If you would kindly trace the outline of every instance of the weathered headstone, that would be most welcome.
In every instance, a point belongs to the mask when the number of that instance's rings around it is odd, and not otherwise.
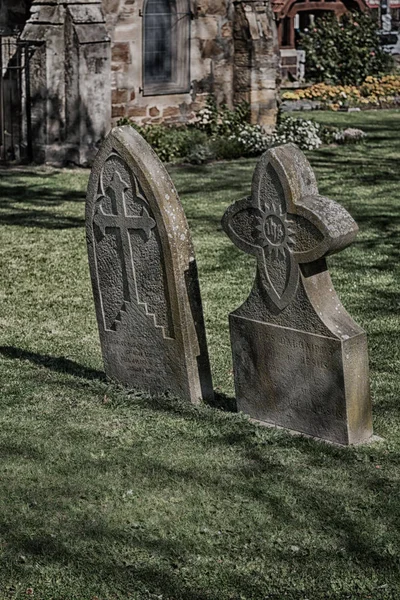
[[[315,176],[303,153],[294,145],[288,144],[268,151],[261,157],[253,177],[251,196],[235,203],[227,209],[222,222],[225,232],[240,249],[255,256],[257,260],[257,274],[252,291],[242,306],[229,315],[236,391],[238,408],[258,420],[295,430],[341,444],[358,444],[372,436],[372,424],[366,335],[345,310],[335,292],[324,257],[346,247],[354,240],[358,227],[346,210],[332,200],[319,195]]]
[[[132,127],[121,127],[113,129],[100,149],[93,166],[88,187],[86,210],[86,221],[89,262],[102,350],[106,373],[109,377],[136,389],[148,390],[152,393],[170,392],[195,403],[202,399],[212,399],[212,385],[194,251],[186,218],[174,186],[164,166],[143,138]]]

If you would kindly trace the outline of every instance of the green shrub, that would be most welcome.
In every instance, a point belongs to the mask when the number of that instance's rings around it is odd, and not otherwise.
[[[386,73],[393,69],[393,58],[381,49],[376,23],[369,13],[350,12],[345,14],[339,19],[333,14],[317,18],[315,25],[309,32],[301,34],[301,47],[306,53],[306,79],[315,82],[326,82],[345,85],[362,83],[366,77]]]
[[[323,144],[327,145],[335,143],[338,143],[338,138],[341,134],[341,130],[337,127],[328,125],[320,125],[319,136]]]
[[[211,161],[216,158],[215,151],[210,141],[209,142],[196,144],[189,149],[185,156],[187,161],[192,164],[203,164]]]
[[[260,125],[252,125],[248,122],[249,118],[249,103],[242,103],[232,110],[225,105],[218,107],[214,98],[210,96],[207,100],[205,107],[198,112],[195,122],[186,126],[174,126],[156,125],[140,126],[125,118],[118,120],[119,126],[128,124],[135,128],[153,148],[162,161],[169,162],[180,159],[199,164],[215,159],[232,159],[242,157],[259,155],[269,147],[269,141]]]
[[[197,164],[203,164],[215,159],[226,160],[257,156],[261,154],[270,147],[292,142],[304,150],[313,150],[325,143],[351,143],[359,140],[349,136],[341,136],[341,130],[320,125],[313,121],[289,116],[280,119],[274,132],[267,136],[260,125],[252,125],[245,120],[249,112],[248,104],[242,104],[232,111],[226,105],[218,109],[212,97],[199,113],[195,122],[188,125],[154,125],[140,126],[125,118],[119,120],[118,125],[129,125],[135,128],[151,146],[163,162],[171,162],[179,160]]]
[[[206,133],[192,127],[182,126],[175,126],[155,125],[141,126],[125,118],[118,120],[118,126],[127,125],[132,126],[150,145],[162,161],[167,162],[171,162],[186,157],[193,147],[207,143],[208,137]]]
[[[214,152],[215,157],[221,160],[231,160],[239,158],[245,155],[243,153],[243,148],[241,144],[237,141],[229,139],[223,136],[213,137],[212,143],[212,147]]]

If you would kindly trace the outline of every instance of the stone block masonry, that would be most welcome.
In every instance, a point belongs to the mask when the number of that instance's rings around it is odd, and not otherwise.
[[[33,0],[31,14],[22,33],[22,39],[36,48],[31,71],[32,124],[34,153],[36,161],[58,164],[74,163],[82,165],[91,164],[101,141],[112,126],[122,118],[128,118],[142,125],[154,123],[183,124],[192,121],[211,93],[219,103],[226,103],[230,108],[246,100],[251,106],[251,123],[258,123],[268,130],[274,128],[277,109],[277,86],[279,57],[276,30],[269,1],[252,0],[176,0],[178,19],[171,31],[172,45],[177,54],[171,54],[174,65],[174,77],[163,85],[146,83],[144,69],[144,27],[146,7],[145,0]],[[176,28],[183,18],[186,28]]]
[[[185,123],[194,119],[196,111],[204,105],[208,95],[213,94],[219,103],[225,103],[231,107],[243,101],[249,102],[251,106],[251,120],[271,130],[275,123],[277,106],[276,102],[279,56],[275,26],[269,2],[218,0],[209,1],[199,0],[191,3],[190,42],[190,89],[185,93],[172,94],[162,93],[153,96],[143,95],[143,1],[127,3],[121,0],[103,0],[103,9],[106,16],[107,29],[112,41],[112,77],[113,99],[112,116],[114,125],[122,117],[128,117],[139,124],[158,123]]]
[[[110,125],[111,117],[111,90],[108,84],[111,65],[110,40],[106,30],[100,2],[94,1],[77,2],[50,0],[35,0],[31,7],[31,15],[22,33],[22,41],[30,42],[35,49],[31,61],[31,86],[30,95],[32,99],[32,140],[35,160],[59,165],[70,163],[87,165],[91,163]]]

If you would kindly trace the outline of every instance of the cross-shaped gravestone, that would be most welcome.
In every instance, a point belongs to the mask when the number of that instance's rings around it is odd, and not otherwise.
[[[295,430],[342,444],[357,444],[372,436],[372,421],[369,388],[368,358],[366,335],[345,310],[335,292],[327,267],[325,257],[346,247],[354,240],[358,229],[356,223],[345,209],[335,202],[319,195],[315,176],[306,158],[296,146],[289,144],[268,151],[261,158],[254,173],[251,196],[235,203],[227,209],[222,222],[225,232],[240,249],[256,257],[257,273],[252,292],[242,306],[229,315],[236,393],[238,408],[258,420]]]
[[[132,127],[116,127],[104,142],[95,160],[89,181],[86,206],[86,223],[89,263],[105,370],[108,376],[133,388],[157,394],[168,392],[195,403],[212,398],[213,392],[195,258],[189,230],[183,209],[173,184],[164,166],[143,138]]]

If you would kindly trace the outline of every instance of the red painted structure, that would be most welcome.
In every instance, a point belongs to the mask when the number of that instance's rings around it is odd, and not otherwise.
[[[375,12],[377,17],[380,18],[380,4],[379,0],[272,0],[272,5],[277,21],[279,45],[282,49],[296,48],[298,33],[312,26],[315,17],[328,12],[333,12],[339,17],[349,10],[363,10],[370,9]],[[400,11],[400,0],[389,0],[388,3],[393,16],[397,15]]]

